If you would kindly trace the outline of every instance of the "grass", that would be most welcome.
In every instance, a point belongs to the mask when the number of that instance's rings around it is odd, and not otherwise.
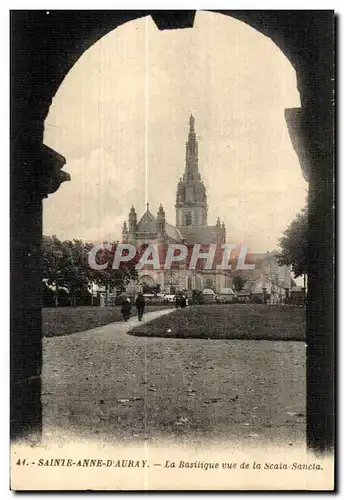
[[[122,321],[121,309],[118,305],[114,307],[70,307],[46,308],[42,310],[42,326],[43,336],[48,337],[60,336],[72,334],[77,332],[84,331],[113,322]],[[151,305],[146,307],[145,311],[149,312],[162,309],[168,307],[161,305]],[[132,307],[132,316],[137,316],[136,308]]]
[[[182,310],[178,310],[144,325],[139,325],[128,333],[135,336],[154,337],[179,338],[223,339],[268,340],[293,340],[302,341],[306,340],[305,327],[305,309],[285,306],[276,306],[249,304],[234,304],[230,305],[212,305],[192,306]]]
[[[170,445],[195,446],[200,450],[217,445],[231,449],[248,449],[304,445],[306,430],[306,348],[303,342],[270,342],[246,340],[226,340],[239,334],[261,336],[271,331],[276,338],[283,338],[281,334],[290,331],[293,337],[302,332],[304,310],[296,308],[242,305],[190,307],[167,314],[162,321],[149,322],[141,331],[147,334],[166,332],[166,325],[175,334],[177,327],[182,334],[192,332],[193,338],[147,338],[125,334],[139,322],[117,323],[98,334],[92,331],[43,339],[43,364],[42,397],[44,439],[54,442],[66,439],[104,442],[110,445],[144,447],[144,443],[166,447]],[[193,337],[202,333],[216,341]],[[225,340],[216,339],[220,332]]]

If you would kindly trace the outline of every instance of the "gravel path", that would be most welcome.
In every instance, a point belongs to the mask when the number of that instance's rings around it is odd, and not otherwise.
[[[45,439],[51,439],[58,434],[62,440],[76,434],[82,438],[95,438],[105,442],[129,442],[146,440],[151,443],[181,442],[187,444],[204,443],[208,438],[212,443],[228,441],[232,444],[245,441],[254,445],[273,443],[304,444],[305,434],[305,364],[306,348],[303,342],[145,338],[127,335],[128,331],[139,323],[136,317],[125,323],[114,323],[68,336],[44,339],[43,387],[42,391],[43,411],[43,434]],[[168,309],[145,314],[145,323],[172,311]]]

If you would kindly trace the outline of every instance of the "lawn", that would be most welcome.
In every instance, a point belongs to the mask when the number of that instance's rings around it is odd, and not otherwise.
[[[42,309],[42,326],[43,336],[50,337],[66,335],[87,330],[113,322],[122,321],[121,310],[119,306],[113,307],[70,307],[46,308]],[[146,312],[159,310],[168,306],[152,305],[146,307]],[[136,308],[132,307],[132,316],[137,316]]]
[[[267,448],[271,445],[278,447],[304,445],[306,425],[305,419],[306,403],[306,347],[304,342],[293,342],[187,338],[140,337],[126,334],[139,323],[136,318],[127,323],[119,322],[91,331],[43,339],[43,371],[42,394],[44,439],[57,443],[65,439],[102,442],[120,446],[130,444],[141,447],[147,444],[160,445],[167,448],[175,443],[185,446],[194,446],[204,449],[209,445],[228,446],[229,450],[241,449],[245,446]],[[190,331],[191,321],[196,327],[196,331],[210,332],[203,327],[208,323],[218,332],[218,323],[227,323],[228,316],[243,326],[256,318],[259,324],[272,323],[280,326],[275,330],[281,332],[287,322],[294,333],[300,331],[302,311],[295,308],[283,311],[263,306],[220,306],[216,306],[192,307],[167,314],[163,320],[148,322],[146,333],[156,331],[156,325],[169,325],[173,333],[178,324],[181,332]],[[266,334],[267,328],[260,329],[258,324],[257,330]]]
[[[304,341],[306,337],[305,330],[305,308],[285,306],[274,306],[254,304],[230,304],[228,305],[208,305],[192,306],[183,310],[179,309],[168,316],[164,316],[144,325],[139,325],[128,333],[135,336],[177,338],[223,339],[268,340],[291,340]]]

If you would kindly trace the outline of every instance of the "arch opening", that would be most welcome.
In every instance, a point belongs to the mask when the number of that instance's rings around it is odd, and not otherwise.
[[[323,116],[325,121],[330,129],[332,125],[328,125],[331,121],[330,117],[326,122],[326,116],[328,116],[328,110],[326,106],[326,95],[325,97],[325,101],[323,100],[323,96],[324,98],[322,87],[319,91],[315,90],[319,87],[313,85],[313,74],[322,81],[324,80],[324,72],[325,71],[326,74],[326,69],[324,71],[320,69],[316,71],[313,72],[313,70],[311,66],[309,63],[308,68],[308,69],[311,74],[311,75],[308,80],[310,84],[310,88],[314,88],[315,96],[317,100],[318,103],[319,101],[319,108],[318,112],[314,107],[315,114],[320,124],[321,122],[320,117]],[[324,207],[327,206],[325,201],[329,198],[327,197],[326,199],[326,193],[322,191],[322,179],[320,179],[321,176],[313,174],[314,175],[313,180],[314,186],[319,188],[320,192],[320,194],[319,199],[323,200]],[[320,289],[320,295],[316,296],[317,285],[315,280],[316,272],[311,271],[313,272],[312,282],[312,286],[314,286],[314,298],[318,297],[318,303],[315,299],[315,305],[312,311],[316,313],[316,305],[318,304],[322,312],[321,291]],[[330,162],[329,165],[331,163],[331,153],[326,150],[326,149],[328,145],[329,138],[327,135],[327,139],[325,136],[325,144],[324,146],[327,156],[325,157],[330,158]],[[319,251],[319,257],[324,260],[327,254],[323,250],[320,244]],[[315,229],[317,227],[324,227],[320,224],[322,223],[317,223],[313,217],[312,222],[313,226],[313,233]],[[297,50],[299,51],[296,57],[296,60],[298,56],[302,61],[302,54],[301,54],[303,46],[301,42],[300,46],[301,48]],[[320,440],[321,441],[320,445],[323,446],[324,444],[324,440],[323,442],[322,437],[317,430],[315,430],[315,433]],[[323,168],[320,161],[320,164],[319,161],[318,163],[315,157],[315,162],[320,171]],[[319,427],[317,423],[315,423],[315,429],[319,429],[321,430],[324,422],[322,422]],[[321,326],[314,324],[314,330],[316,333],[319,329],[320,328],[321,330]],[[326,311],[326,317],[328,317],[328,311],[332,310],[331,309],[330,305],[327,300],[328,307]],[[326,51],[322,51],[319,45],[319,58],[323,56],[320,55],[327,52]],[[319,38],[315,37],[317,41],[316,40],[315,44],[318,44],[321,39],[321,35]],[[324,362],[320,359],[317,360],[320,361],[320,365],[325,368]],[[295,45],[291,44],[290,42],[291,51],[295,49]],[[274,26],[272,22],[271,27],[271,32],[275,31],[274,30]],[[29,125],[25,128],[24,126],[24,131],[26,130],[30,130],[30,126]],[[311,350],[312,344],[312,342],[309,347],[309,354],[311,353],[312,349]],[[325,85],[325,95],[326,93],[328,88],[329,87]],[[312,41],[310,45],[311,51],[312,49],[313,38]],[[323,342],[324,346],[324,352],[326,351],[327,352],[325,348],[325,341]],[[312,104],[308,100],[308,104],[312,107]],[[39,359],[39,356],[35,355],[35,359]],[[327,263],[331,262],[331,255],[330,258],[327,262]],[[315,60],[317,60],[318,55],[315,55]],[[329,378],[325,376],[325,380],[329,380]],[[329,288],[331,291],[331,287],[329,283],[328,282]],[[33,332],[31,333],[35,333],[34,327],[33,326]],[[326,434],[325,440],[325,442],[328,437]],[[312,29],[310,27],[310,33],[312,33]],[[305,67],[307,67],[307,64],[304,60],[305,64]],[[322,67],[320,64],[319,66],[315,66],[320,68]],[[330,442],[333,438],[329,437]],[[314,57],[314,51],[311,56]],[[325,391],[326,394],[331,391]],[[329,421],[327,420],[329,419],[326,420],[326,415],[324,421]],[[20,272],[18,268],[18,272],[20,276]],[[300,25],[298,25],[299,27],[298,29],[300,30]],[[321,104],[325,102],[324,106]],[[331,205],[331,203],[329,203],[329,208]],[[302,32],[303,34],[302,28],[300,32]],[[29,120],[28,123],[32,123]],[[325,226],[323,230],[326,230]],[[321,230],[319,234],[322,234]],[[315,317],[317,318],[317,316],[315,313]],[[20,349],[18,352],[22,352]],[[321,201],[320,203],[320,208],[321,206]],[[32,130],[35,132],[35,129]],[[317,148],[314,149],[317,151]],[[38,349],[37,353],[40,350]],[[313,383],[314,387],[316,386]],[[308,109],[309,113],[310,109]],[[312,326],[311,324],[311,328],[312,330]],[[328,22],[327,25],[328,27]],[[32,320],[31,316],[30,317]],[[310,340],[311,342],[311,337]]]

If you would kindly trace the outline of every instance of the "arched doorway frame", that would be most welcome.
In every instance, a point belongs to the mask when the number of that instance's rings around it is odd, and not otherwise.
[[[12,275],[11,302],[11,437],[21,436],[34,426],[39,431],[41,425],[40,386],[41,363],[40,244],[42,233],[42,199],[57,189],[66,176],[61,170],[65,160],[59,155],[43,145],[44,122],[54,95],[68,72],[84,51],[109,32],[128,21],[150,15],[160,29],[191,28],[195,11],[49,11],[18,11],[11,14],[12,38],[15,42],[12,49],[11,114],[11,265]],[[333,262],[334,240],[333,198],[334,152],[333,136],[334,120],[333,91],[334,62],[333,11],[218,11],[248,24],[273,40],[286,56],[296,70],[302,108],[290,112],[288,124],[291,132],[297,131],[303,145],[299,144],[297,138],[293,141],[309,183],[309,258],[307,320],[308,357],[307,364],[307,437],[309,446],[322,450],[332,448],[334,436],[334,305]]]

